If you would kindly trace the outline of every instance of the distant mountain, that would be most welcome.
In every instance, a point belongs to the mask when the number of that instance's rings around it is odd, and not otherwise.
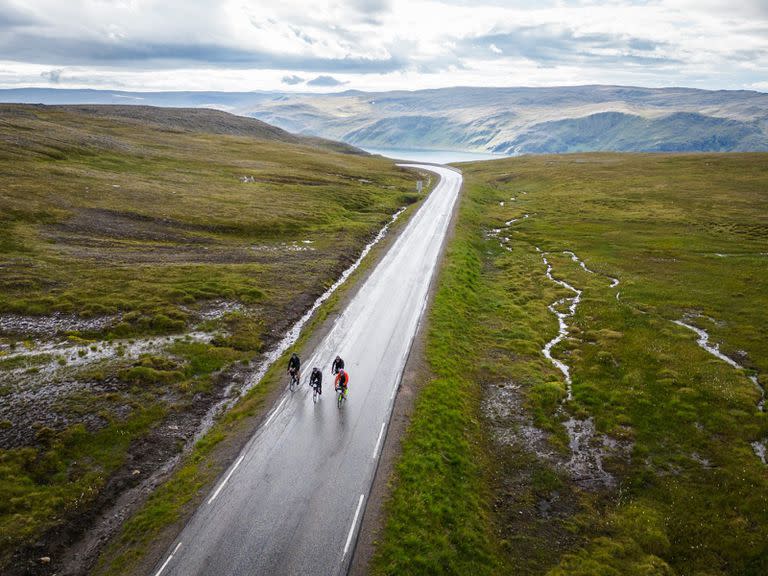
[[[259,119],[292,132],[343,141],[359,147],[463,150],[506,154],[599,151],[768,151],[768,94],[750,91],[711,91],[682,88],[655,89],[612,86],[579,86],[547,88],[456,88],[372,93],[353,91],[330,94],[294,94],[271,92],[228,93],[206,92],[135,93],[108,91],[34,89],[0,90],[0,101],[63,103],[88,102],[217,108]]]

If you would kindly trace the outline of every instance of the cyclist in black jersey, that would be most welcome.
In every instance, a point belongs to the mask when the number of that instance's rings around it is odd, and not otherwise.
[[[338,374],[339,370],[340,370],[344,369],[345,365],[344,361],[338,354],[332,364],[331,371],[333,375]]]
[[[310,387],[319,395],[323,394],[322,393],[322,373],[317,367],[313,367],[309,382]]]

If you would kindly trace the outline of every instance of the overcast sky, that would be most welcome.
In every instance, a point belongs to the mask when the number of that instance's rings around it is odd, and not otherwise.
[[[594,83],[651,86],[685,86],[716,89],[753,89],[768,92],[768,0],[270,0],[0,0],[0,87],[40,86],[140,90],[271,90],[312,91],[413,89],[461,85],[488,86],[550,86]]]

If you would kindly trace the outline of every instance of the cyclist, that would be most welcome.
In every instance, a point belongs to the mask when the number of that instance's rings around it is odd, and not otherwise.
[[[288,365],[287,371],[294,380],[298,383],[300,376],[300,360],[297,354],[294,352],[289,360]]]
[[[332,364],[331,370],[332,374],[336,374],[340,371],[338,370],[344,369],[345,363],[344,365],[344,361],[338,354]]]
[[[320,396],[322,393],[322,373],[317,367],[313,367],[309,382],[310,387],[315,390]]]
[[[335,381],[335,391],[341,390],[346,399],[348,392],[349,376],[347,372],[343,369],[339,369]]]

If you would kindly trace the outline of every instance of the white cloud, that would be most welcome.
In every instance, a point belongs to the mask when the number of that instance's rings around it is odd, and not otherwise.
[[[768,3],[763,0],[638,0],[534,2],[527,0],[318,0],[309,4],[303,0],[260,1],[245,0],[0,0],[0,52],[16,72],[0,72],[0,85],[48,84],[57,78],[61,86],[103,85],[113,79],[115,87],[174,89],[286,89],[284,78],[331,76],[349,87],[364,89],[411,88],[464,84],[499,85],[550,85],[588,82],[735,88],[763,86],[768,73]],[[198,79],[196,70],[206,70],[206,79]],[[299,81],[295,89],[307,89]]]

